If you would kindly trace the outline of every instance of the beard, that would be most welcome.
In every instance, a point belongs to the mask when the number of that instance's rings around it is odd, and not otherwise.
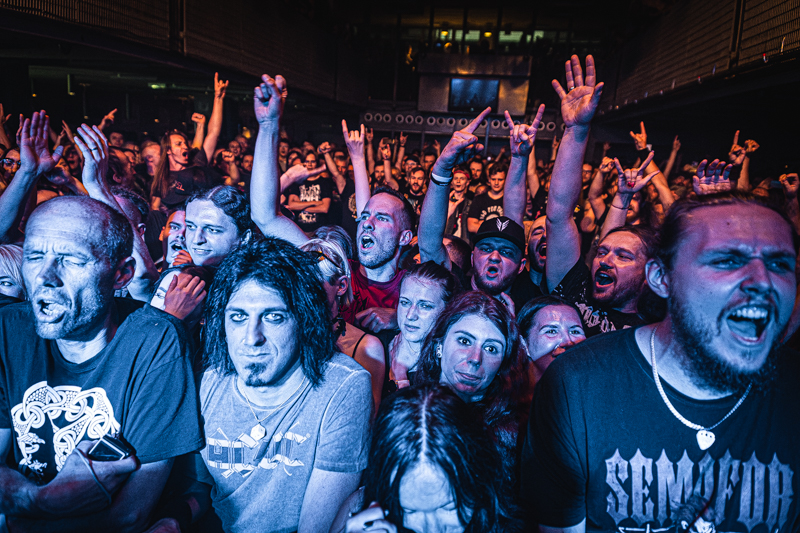
[[[244,368],[248,372],[245,378],[245,384],[249,387],[264,387],[272,385],[272,380],[263,378],[262,376],[268,368],[268,365],[264,363],[251,363]]]
[[[773,383],[777,375],[778,343],[773,344],[763,365],[754,372],[743,371],[726,362],[723,356],[715,351],[712,346],[715,334],[719,335],[719,326],[708,327],[695,317],[691,311],[675,298],[669,298],[668,303],[669,313],[672,319],[672,333],[684,352],[684,361],[693,377],[694,384],[705,389],[725,393],[743,393],[751,384],[754,392],[764,391]],[[783,333],[776,338],[783,338]]]
[[[372,237],[375,242],[372,248],[366,252],[361,249],[360,244],[358,247],[358,255],[360,264],[367,268],[378,268],[384,266],[394,258],[399,246],[399,241],[389,242],[383,239],[379,239],[372,235]]]
[[[494,297],[495,297],[509,289],[513,284],[516,278],[516,271],[490,281],[485,279],[476,271],[473,275],[473,280],[476,287],[480,290]]]
[[[634,279],[630,279],[620,283],[619,277],[616,280],[617,285],[612,291],[608,291],[603,294],[597,294],[594,284],[595,277],[593,275],[592,280],[592,295],[595,300],[613,309],[625,307],[629,302],[638,300],[643,288],[640,280]],[[604,269],[598,269],[599,273]]]

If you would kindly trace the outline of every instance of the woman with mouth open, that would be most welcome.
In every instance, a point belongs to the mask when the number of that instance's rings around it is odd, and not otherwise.
[[[460,397],[475,408],[475,414],[482,419],[490,431],[502,454],[506,474],[513,484],[516,474],[519,428],[524,426],[532,396],[532,389],[528,374],[528,365],[523,353],[515,320],[502,302],[480,291],[470,291],[457,296],[442,312],[425,340],[413,385],[439,383],[448,386]]]

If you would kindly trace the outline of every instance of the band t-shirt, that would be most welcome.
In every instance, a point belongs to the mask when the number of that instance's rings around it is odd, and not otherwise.
[[[169,191],[165,197],[161,198],[162,204],[168,209],[172,209],[186,202],[193,193],[199,190],[209,189],[222,184],[222,176],[209,165],[204,149],[200,149],[192,158],[188,167],[179,171],[169,171]],[[159,197],[157,190],[152,196]]]
[[[718,532],[759,533],[800,531],[800,512],[797,501],[800,490],[800,389],[796,384],[800,373],[800,354],[782,349],[776,381],[765,394],[752,392],[729,418],[711,430],[717,439],[706,451],[700,449],[695,430],[686,426],[672,414],[658,392],[649,362],[650,354],[643,354],[635,341],[635,328],[584,341],[553,361],[536,387],[528,432],[522,455],[522,503],[532,514],[532,521],[552,527],[574,526],[586,518],[586,530],[621,533],[674,532],[679,513],[691,510],[685,504],[693,493],[708,503]],[[731,411],[741,396],[741,392],[719,400],[701,401],[684,396],[662,379],[663,388],[676,410],[689,421],[709,428]]]
[[[208,370],[203,375],[200,387],[200,398],[207,446],[199,453],[207,469],[200,468],[201,480],[213,486],[211,493],[214,509],[227,533],[261,531],[289,533],[297,530],[306,488],[314,468],[331,472],[356,473],[366,468],[369,449],[369,427],[372,408],[371,382],[369,373],[350,357],[338,352],[326,366],[323,382],[315,388],[306,380],[298,391],[272,413],[270,408],[252,407],[261,422],[257,423],[246,399],[236,385],[237,374],[221,375],[217,370]]]
[[[30,302],[15,304],[0,309],[0,427],[15,430],[14,459],[20,471],[38,482],[47,482],[60,471],[77,444],[83,440],[95,440],[106,434],[119,435],[132,445],[141,463],[151,463],[194,451],[202,447],[195,383],[191,368],[185,331],[179,321],[166,313],[151,307],[132,300],[115,299],[114,310],[117,321],[122,321],[110,343],[97,356],[78,364],[69,362],[61,354],[56,342],[38,337]]]
[[[576,305],[581,314],[586,327],[585,332],[587,337],[644,324],[645,322],[639,315],[632,313],[624,313],[604,306],[592,298],[592,282],[591,271],[580,257],[576,263],[553,290],[550,293],[559,296]]]
[[[488,192],[475,196],[470,206],[467,218],[478,219],[481,223],[486,220],[498,217],[504,215],[503,204],[503,196],[501,195],[497,200],[490,197]],[[470,241],[475,243],[475,233],[469,232]]]
[[[317,177],[314,181],[310,179],[302,183],[292,185],[286,192],[287,199],[293,195],[297,196],[300,202],[315,202],[332,198],[333,190],[332,180],[328,178]],[[303,210],[296,213],[296,222],[301,229],[305,232],[312,232],[321,226],[328,224],[328,213],[314,213]]]
[[[378,282],[370,280],[360,271],[360,263],[350,259],[351,277],[351,283],[354,297],[352,302],[340,311],[343,317],[347,323],[355,324],[356,314],[369,308],[376,307],[396,309],[399,298],[400,285],[406,270],[398,270],[394,278],[387,282]]]

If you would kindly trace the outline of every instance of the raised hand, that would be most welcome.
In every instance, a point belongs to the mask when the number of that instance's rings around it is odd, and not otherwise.
[[[379,151],[382,159],[385,160],[390,160],[392,152],[391,147],[389,144],[381,144],[379,147]]]
[[[630,130],[630,136],[634,139],[635,147],[637,151],[647,149],[647,136],[643,120],[640,124],[640,133],[637,134]]]
[[[717,159],[713,160],[710,164],[704,158],[699,165],[695,176],[693,176],[693,190],[698,195],[704,195],[727,191],[731,190],[731,184],[729,178],[733,165],[725,163]]]
[[[374,133],[373,128],[368,128],[370,129],[365,131],[365,136],[367,144],[372,144],[374,136]]]
[[[442,151],[436,163],[434,168],[441,167],[445,167],[439,171],[445,170],[447,174],[452,168],[469,160],[478,152],[483,149],[483,145],[478,143],[478,138],[474,134],[482,122],[491,113],[491,108],[487,107],[463,129],[455,132],[447,144]]]
[[[94,186],[102,189],[105,188],[105,177],[108,167],[108,162],[109,152],[106,138],[97,126],[90,128],[84,123],[78,129],[78,135],[75,139],[75,142],[84,157],[84,165],[82,175],[82,180],[85,187],[90,188]]]
[[[505,118],[509,127],[510,133],[510,150],[512,157],[526,157],[530,155],[533,149],[534,144],[539,125],[541,122],[545,107],[543,103],[539,108],[535,117],[531,125],[527,126],[524,124],[515,125],[508,111],[505,111]]]
[[[624,170],[616,157],[613,161],[619,175],[618,188],[618,194],[628,195],[632,195],[644,188],[658,173],[658,171],[652,173],[643,178],[643,173],[654,157],[654,152],[651,151],[648,156],[638,169],[630,169]]]
[[[433,139],[435,140],[432,143],[432,147],[436,150],[437,154],[441,154],[441,146],[438,140],[437,139]]]
[[[5,116],[4,111],[3,105],[4,104],[0,103],[0,128],[1,128],[7,123],[11,116],[10,114]]]
[[[784,188],[787,200],[793,200],[797,198],[798,192],[798,188],[800,188],[800,180],[797,173],[782,174],[779,179]]]
[[[599,167],[598,168],[601,173],[606,175],[610,173],[613,169],[615,165],[615,160],[608,157],[604,157]]]
[[[352,159],[363,158],[364,150],[364,140],[366,136],[365,128],[362,123],[360,127],[360,131],[349,131],[347,125],[346,120],[342,120],[342,129],[344,140],[351,158]]]
[[[760,148],[760,146],[756,141],[752,140],[746,140],[745,143],[745,150],[747,154],[754,152]]]
[[[677,152],[681,149],[681,144],[677,135],[676,134],[674,141],[673,140],[672,150],[673,152]]]
[[[235,162],[235,155],[231,152],[227,150],[223,150],[221,153],[222,161],[230,165]]]
[[[561,100],[561,110],[562,118],[566,127],[582,126],[588,127],[594,115],[600,100],[604,84],[596,82],[596,77],[594,61],[591,55],[586,56],[586,76],[585,81],[579,59],[575,54],[565,65],[567,86],[568,92],[564,90],[557,80],[552,80],[552,85]]]
[[[260,124],[266,124],[272,122],[279,122],[282,114],[284,98],[281,96],[286,89],[286,80],[280,75],[273,78],[265,74],[262,77],[262,83],[254,89],[254,109],[257,120]]]
[[[229,82],[230,81],[225,81],[219,80],[218,72],[215,72],[214,82],[215,94],[215,98],[220,99],[225,97],[226,92]]]
[[[403,133],[404,132],[400,132],[399,137],[399,145],[401,146],[405,146],[406,143],[408,138],[408,135]]]
[[[317,152],[322,155],[329,153],[332,151],[332,147],[330,143],[326,141],[319,145]]]
[[[60,159],[64,150],[64,146],[57,146],[52,155],[48,149],[49,131],[49,118],[44,110],[34,113],[31,119],[24,119],[20,114],[20,126],[18,130],[16,139],[19,147],[21,165],[19,171],[24,174],[39,176],[47,173],[52,170]]]
[[[732,146],[729,152],[729,158],[730,162],[734,165],[742,165],[746,152],[744,148],[738,144],[738,140],[740,132],[738,129],[735,133]]]
[[[199,126],[204,125],[206,121],[206,116],[201,113],[193,113],[191,120]]]

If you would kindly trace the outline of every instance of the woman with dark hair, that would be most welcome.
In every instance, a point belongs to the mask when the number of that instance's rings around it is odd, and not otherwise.
[[[211,189],[196,192],[189,199],[186,205],[185,223],[186,227],[186,243],[194,265],[216,267],[231,250],[250,238],[253,226],[250,215],[250,206],[246,196],[237,189],[230,186],[218,186]]]
[[[532,396],[527,367],[514,318],[503,303],[481,291],[470,291],[457,296],[442,312],[425,340],[413,385],[440,383],[449,387],[466,402],[475,405],[475,411],[490,429],[502,453],[507,475],[511,477],[516,470],[519,428],[525,421]]]
[[[464,533],[516,532],[522,530],[505,481],[498,473],[502,467],[498,451],[472,410],[448,388],[435,385],[425,385],[402,390],[388,398],[381,407],[373,431],[373,438],[368,467],[364,475],[365,487],[352,495],[342,507],[330,531],[348,533],[367,530],[394,533],[398,531]]]
[[[384,387],[384,395],[393,391],[410,385],[410,376],[416,372],[421,351],[426,337],[448,302],[453,298],[457,286],[456,279],[450,271],[432,260],[422,264],[415,265],[408,270],[401,281],[397,310],[397,319],[400,332],[388,343],[386,364],[388,369],[387,381]]]
[[[568,348],[586,339],[583,322],[580,313],[574,305],[559,297],[551,295],[544,295],[530,300],[522,309],[517,318],[520,335],[523,341],[523,345],[529,358],[533,364],[533,372],[534,382],[538,382],[549,365]]]

